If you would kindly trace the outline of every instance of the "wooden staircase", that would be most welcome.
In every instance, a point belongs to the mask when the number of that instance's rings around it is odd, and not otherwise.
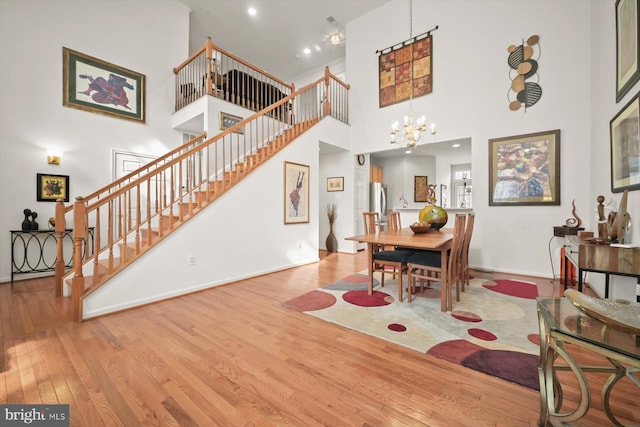
[[[139,169],[84,198],[77,198],[74,204],[65,207],[60,201],[56,209],[56,233],[63,233],[66,227],[66,215],[73,213],[73,260],[73,271],[67,272],[59,265],[64,259],[63,248],[59,246],[56,267],[57,295],[71,294],[74,307],[74,320],[83,321],[83,300],[208,206],[325,117],[332,114],[328,80],[336,78],[326,70],[325,77],[301,89],[219,134],[207,140],[203,134]],[[272,111],[285,105],[293,105],[298,121],[287,123],[273,118]],[[308,107],[308,101],[296,108],[297,98],[309,92],[313,96],[322,93],[325,101],[319,107]],[[89,224],[95,229],[93,247],[88,246],[87,233]]]

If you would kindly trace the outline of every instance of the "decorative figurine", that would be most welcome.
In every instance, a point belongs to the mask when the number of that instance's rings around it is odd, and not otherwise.
[[[567,227],[575,228],[579,228],[581,226],[582,222],[581,218],[579,217],[578,216],[576,212],[575,199],[571,202],[573,207],[572,212],[573,218],[571,218],[567,219],[565,223]]]
[[[604,204],[605,198],[602,194],[597,197],[598,207],[597,205],[598,223],[598,238],[601,240],[605,240],[608,238],[607,229],[607,219],[605,213],[605,208]]]
[[[33,230],[38,230],[39,228],[39,226],[37,222],[36,221],[37,216],[38,216],[37,212],[32,212],[31,215],[32,219],[30,223],[30,229]]]
[[[31,229],[31,224],[30,217],[32,213],[30,209],[25,209],[24,208],[23,213],[25,217],[21,225],[22,231],[30,231]]]
[[[616,212],[611,212],[608,217],[607,226],[608,236],[612,243],[617,243],[624,244],[625,240],[625,236],[631,223],[630,216],[627,210],[627,204],[628,190],[625,190],[621,199],[618,211]]]

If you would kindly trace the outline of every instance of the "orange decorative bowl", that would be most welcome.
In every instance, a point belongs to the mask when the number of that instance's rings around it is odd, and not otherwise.
[[[435,231],[435,229],[431,227],[430,223],[429,225],[420,226],[416,226],[412,225],[410,227],[412,231],[416,234],[422,234],[427,233],[431,231]]]

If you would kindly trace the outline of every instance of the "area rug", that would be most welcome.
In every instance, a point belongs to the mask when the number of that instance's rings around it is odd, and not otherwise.
[[[414,295],[412,302],[408,303],[405,289],[403,302],[397,301],[398,292],[396,280],[391,280],[391,275],[385,276],[385,286],[381,288],[378,273],[374,274],[374,293],[370,296],[367,291],[368,275],[364,272],[353,274],[338,281],[285,302],[285,306],[315,317],[458,364],[537,390],[539,386],[537,368],[539,356],[539,333],[536,310],[537,287],[535,283],[504,279],[487,280],[474,277],[461,295],[461,301],[454,303],[453,312],[442,313],[440,309],[440,283],[435,283]]]

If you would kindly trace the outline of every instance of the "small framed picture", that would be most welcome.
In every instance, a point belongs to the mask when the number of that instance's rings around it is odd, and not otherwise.
[[[627,190],[631,191],[640,189],[640,91],[632,98],[610,122],[611,160],[611,190],[615,193]]]
[[[73,50],[63,47],[63,106],[133,121],[145,123],[145,75],[127,69]]]
[[[414,176],[414,202],[428,202],[428,176]]]
[[[51,202],[55,202],[60,199],[65,202],[69,202],[69,176],[63,175],[37,174],[37,201]]]
[[[237,116],[233,115],[223,112],[219,112],[219,124],[220,130],[225,130],[230,128],[241,122],[244,118]],[[244,134],[244,128],[240,127],[233,132],[239,134]]]
[[[327,178],[327,191],[329,192],[344,191],[344,177],[331,177]]]

